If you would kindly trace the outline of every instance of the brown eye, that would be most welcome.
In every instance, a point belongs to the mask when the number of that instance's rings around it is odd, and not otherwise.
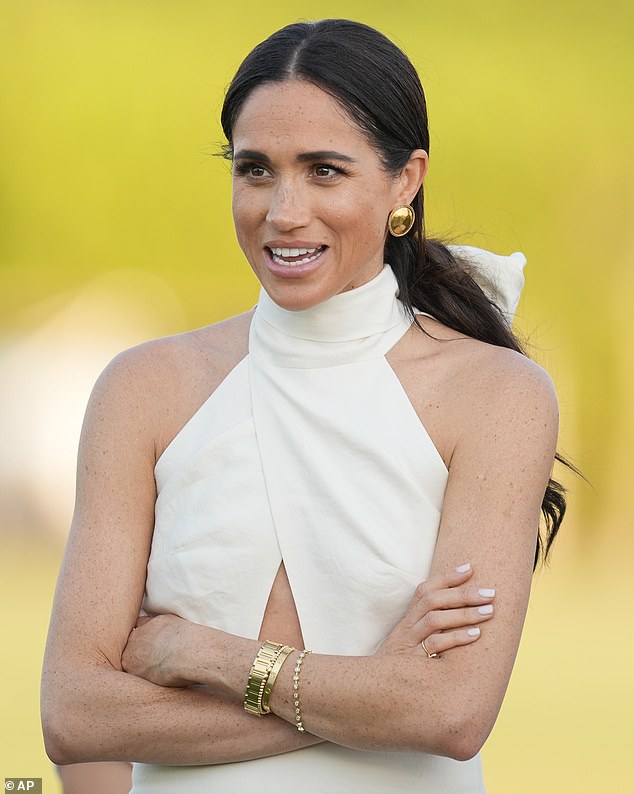
[[[331,166],[321,164],[314,167],[314,172],[316,176],[321,177],[333,177],[336,173],[336,169]]]
[[[245,161],[239,161],[233,164],[233,172],[235,176],[242,177],[249,179],[258,180],[262,179],[269,175],[269,173],[266,168],[256,163]]]

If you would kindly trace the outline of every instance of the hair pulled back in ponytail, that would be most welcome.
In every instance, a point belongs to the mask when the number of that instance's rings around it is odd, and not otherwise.
[[[331,95],[366,136],[390,174],[399,174],[416,148],[429,152],[429,134],[425,95],[416,70],[403,52],[379,31],[360,23],[339,18],[289,24],[258,45],[243,61],[227,91],[221,115],[221,123],[228,142],[224,154],[231,159],[233,129],[244,104],[252,91],[264,84],[299,79],[312,83]],[[397,238],[387,235],[384,260],[390,263],[399,284],[399,298],[414,319],[414,308],[432,315],[443,324],[478,340],[524,353],[502,314],[471,277],[466,266],[440,241],[426,238],[424,223],[424,195],[422,186],[412,203],[416,216],[415,225],[407,235]],[[562,521],[566,507],[564,488],[551,478],[542,505],[544,524],[538,538],[535,561],[546,558]],[[575,469],[558,454],[557,459]]]

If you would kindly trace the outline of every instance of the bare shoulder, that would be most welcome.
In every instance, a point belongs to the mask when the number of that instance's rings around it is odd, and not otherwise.
[[[539,405],[546,411],[555,408],[557,404],[554,386],[549,374],[541,367],[526,356],[513,350],[488,344],[470,339],[462,351],[465,399],[480,398],[478,404],[485,413],[488,405],[502,410],[507,403],[516,411],[520,412],[530,404]]]
[[[180,334],[149,341],[122,352],[108,365],[98,380],[89,404],[89,414],[96,411],[106,422],[109,414],[120,426],[144,435],[147,440],[153,440],[157,458],[165,447],[248,351],[248,334],[252,311],[209,326]]]
[[[555,451],[558,431],[558,406],[553,382],[546,371],[527,357],[516,351],[472,340],[466,340],[463,349],[449,354],[454,361],[458,387],[452,410],[455,426],[459,429],[454,441],[454,450],[471,451],[480,458],[487,453],[504,456],[536,456],[544,460],[549,468]]]
[[[249,312],[212,325],[175,335],[151,340],[124,351],[114,358],[103,374],[107,377],[121,377],[147,385],[153,381],[166,381],[170,385],[180,378],[191,379],[202,366],[211,370],[211,378],[246,355],[248,330],[252,313]]]
[[[503,434],[508,442],[520,442],[531,434],[540,436],[548,446],[556,438],[558,423],[557,400],[552,380],[546,371],[527,357],[513,350],[478,341],[458,333],[426,317],[423,323],[426,334],[414,327],[403,339],[391,363],[414,407],[447,465],[452,459],[456,446],[471,439],[479,443],[486,437],[494,437],[501,443]]]

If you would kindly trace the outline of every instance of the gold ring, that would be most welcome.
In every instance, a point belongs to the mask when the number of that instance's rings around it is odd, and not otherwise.
[[[438,657],[438,653],[430,653],[426,647],[425,644],[424,640],[420,642],[423,649],[427,655],[428,658],[436,658]]]

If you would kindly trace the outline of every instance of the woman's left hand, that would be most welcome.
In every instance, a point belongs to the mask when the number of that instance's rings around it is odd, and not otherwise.
[[[419,655],[424,654],[431,658],[454,648],[476,642],[480,635],[480,625],[493,617],[495,589],[473,585],[469,581],[474,573],[470,565],[462,565],[456,568],[435,575],[418,586],[402,618],[378,649],[376,655],[412,653]]]

